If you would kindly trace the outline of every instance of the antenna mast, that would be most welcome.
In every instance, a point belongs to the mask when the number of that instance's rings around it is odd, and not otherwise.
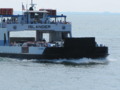
[[[36,4],[33,4],[33,0],[31,0],[31,4],[30,4],[33,9]]]

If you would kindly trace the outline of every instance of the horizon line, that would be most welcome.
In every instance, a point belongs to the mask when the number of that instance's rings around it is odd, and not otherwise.
[[[78,11],[77,12],[75,11],[59,11],[56,13],[63,13],[76,14],[120,14],[120,12],[111,12],[107,11],[103,12],[88,12],[90,11],[86,12],[88,11],[84,12],[80,11],[82,12]],[[22,11],[21,11],[14,11],[15,14],[19,13],[18,14],[22,13]]]

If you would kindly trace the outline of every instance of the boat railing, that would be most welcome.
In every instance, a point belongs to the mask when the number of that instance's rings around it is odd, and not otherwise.
[[[40,41],[38,42],[28,42],[20,43],[12,42],[11,41],[10,46],[14,46],[27,47],[63,47],[63,44],[65,43],[61,42],[48,42]]]
[[[0,23],[0,28],[6,28],[7,27],[7,23]]]
[[[60,21],[56,22],[52,21],[46,22],[29,22],[31,23],[25,22],[20,22],[16,21],[12,21],[10,22],[5,22],[5,24],[72,24],[69,22],[58,22]]]
[[[51,20],[45,19],[46,20],[35,19],[31,19],[28,21],[24,19],[21,18],[20,20],[17,16],[15,19],[11,18],[4,18],[1,22],[3,25],[4,28],[6,24],[70,24],[72,23],[65,20],[57,20],[49,19]],[[21,16],[20,15],[20,17],[21,17]]]
[[[101,44],[100,45],[96,44],[96,47],[107,47],[105,45]]]

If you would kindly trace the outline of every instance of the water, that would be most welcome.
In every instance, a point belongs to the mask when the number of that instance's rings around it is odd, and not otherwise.
[[[104,58],[94,60],[85,58],[77,60],[72,60],[68,62],[68,61],[64,59],[60,60],[55,60],[55,62],[47,62],[49,61],[43,62],[39,62],[35,60],[31,60],[29,61],[25,59],[23,60],[7,58],[0,58],[0,90],[103,90],[118,90],[120,89],[119,85],[120,81],[120,52],[120,24],[119,26],[120,20],[120,15],[90,15],[72,14],[68,14],[68,20],[72,22],[73,26],[73,36],[80,37],[96,37],[96,41],[100,44],[104,44],[109,47],[109,54],[110,54],[106,59]]]

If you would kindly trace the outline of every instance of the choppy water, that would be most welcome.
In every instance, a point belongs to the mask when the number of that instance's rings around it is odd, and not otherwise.
[[[72,60],[68,61],[64,59],[60,60],[55,60],[54,62],[50,61],[43,62],[43,61],[39,62],[35,60],[31,60],[29,61],[25,59],[23,60],[7,58],[0,58],[0,90],[103,90],[119,90],[120,88],[119,84],[120,82],[120,30],[120,15],[86,15],[75,14],[71,15],[68,15],[68,20],[72,22],[73,26],[73,36],[76,37],[80,36],[81,37],[88,37],[95,36],[98,43],[99,44],[104,44],[109,47],[109,53],[110,55],[105,59],[103,58],[94,60],[85,58],[77,60]]]

